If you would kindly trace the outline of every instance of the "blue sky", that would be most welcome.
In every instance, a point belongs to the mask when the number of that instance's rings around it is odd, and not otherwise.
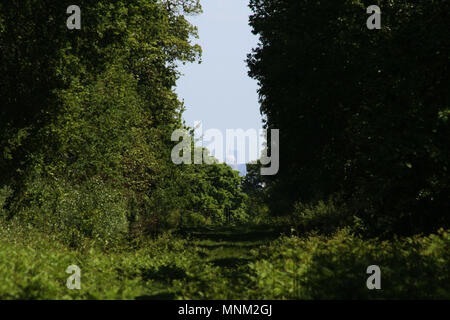
[[[198,27],[200,39],[195,39],[195,42],[201,45],[203,50],[202,64],[197,63],[180,66],[180,70],[184,75],[178,80],[176,91],[180,99],[184,100],[186,108],[184,116],[187,125],[192,127],[197,120],[202,121],[204,131],[210,128],[220,129],[225,135],[225,129],[261,129],[262,125],[257,93],[257,82],[247,76],[246,56],[257,44],[257,37],[252,34],[248,21],[251,12],[248,6],[248,0],[202,0],[203,14],[193,17],[189,17],[190,22]]]

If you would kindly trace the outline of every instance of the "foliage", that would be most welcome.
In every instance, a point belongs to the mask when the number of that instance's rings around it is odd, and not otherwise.
[[[251,78],[258,79],[261,108],[268,129],[280,129],[280,139],[283,145],[280,151],[280,172],[269,181],[271,193],[270,205],[273,212],[284,214],[292,211],[295,202],[307,203],[325,199],[335,193],[342,194],[350,209],[371,228],[367,230],[372,236],[432,232],[439,227],[449,227],[449,165],[450,127],[446,116],[450,103],[449,38],[443,30],[448,29],[449,1],[378,1],[382,14],[382,30],[368,30],[366,26],[366,8],[374,3],[367,1],[341,0],[337,1],[253,0],[249,3],[253,11],[250,21],[254,33],[260,37],[260,44],[248,58]]]
[[[196,256],[196,249],[189,248],[183,241],[162,236],[152,242],[148,242],[139,249],[127,247],[106,252],[92,246],[87,246],[80,250],[71,250],[60,244],[54,236],[38,233],[32,228],[25,228],[21,226],[0,224],[0,258],[2,262],[0,266],[0,299],[141,299],[153,296],[157,297],[167,286],[167,281],[171,282],[171,277],[184,277],[184,270],[199,267],[192,265],[197,262],[189,257]],[[65,271],[69,265],[77,265],[81,270],[81,290],[69,290],[66,286],[66,280],[69,276]],[[177,289],[173,287],[171,295],[175,293]]]
[[[247,206],[248,213],[252,218],[253,221],[256,222],[255,220],[266,220],[268,217],[268,211],[267,202],[269,201],[268,196],[269,193],[266,188],[266,179],[260,174],[261,166],[260,162],[256,162],[254,163],[247,163],[246,168],[247,173],[243,180],[242,188],[248,197]]]
[[[240,178],[226,166],[216,165],[198,168],[178,168],[170,162],[171,134],[174,129],[182,127],[181,114],[183,106],[172,89],[179,74],[176,68],[178,62],[192,62],[200,58],[200,47],[191,43],[191,37],[196,37],[196,28],[186,20],[185,15],[201,13],[199,1],[164,1],[142,0],[132,2],[119,0],[109,1],[82,1],[78,3],[82,10],[82,30],[71,31],[66,28],[66,3],[51,4],[29,0],[24,3],[13,1],[0,5],[0,47],[5,56],[0,66],[5,75],[1,80],[2,114],[0,147],[3,151],[0,160],[2,184],[10,186],[13,193],[2,199],[5,209],[4,218],[20,220],[42,229],[60,234],[65,243],[77,246],[87,239],[95,239],[104,245],[114,242],[130,229],[132,237],[177,227],[185,216],[198,212],[217,222],[225,222],[225,212],[230,212],[236,221],[246,219],[243,204],[245,195],[240,191]],[[16,10],[19,5],[24,6],[24,10]]]
[[[71,247],[82,247],[88,239],[94,240],[98,245],[105,247],[118,244],[125,236],[128,231],[128,208],[123,194],[108,186],[103,181],[94,178],[80,184],[75,184],[70,181],[49,177],[45,178],[39,176],[33,178],[27,185],[27,191],[22,201],[27,203],[10,219],[18,224],[31,225],[38,230],[51,234],[58,235],[58,239]]]
[[[255,273],[254,280],[257,284],[252,293],[260,298],[269,299],[446,299],[450,298],[449,275],[450,268],[448,252],[450,243],[449,233],[442,230],[437,234],[426,237],[415,237],[392,241],[364,240],[349,234],[348,230],[341,230],[332,237],[314,236],[304,239],[293,237],[281,238],[266,248],[261,248],[256,254],[261,260],[251,264],[251,268]],[[366,281],[369,276],[365,271],[369,265],[378,265],[381,270],[381,290],[367,290]]]
[[[189,239],[180,239],[176,234],[164,234],[152,240],[147,239],[105,251],[88,243],[76,250],[60,244],[54,234],[37,233],[33,227],[25,227],[21,224],[1,223],[0,228],[0,293],[0,299],[236,299],[448,299],[450,295],[449,233],[441,230],[436,234],[425,237],[418,236],[390,241],[381,241],[377,239],[364,240],[344,229],[329,237],[314,235],[304,238],[293,236],[284,236],[277,238],[278,232],[269,225],[206,229],[202,228],[191,230]],[[64,270],[73,263],[81,268],[81,290],[68,290],[65,286],[68,275]],[[366,270],[369,265],[380,265],[382,290],[368,290],[366,286],[367,275]]]
[[[291,223],[298,235],[303,235],[315,231],[325,235],[330,235],[337,231],[337,230],[346,226],[351,226],[354,221],[348,210],[342,202],[337,199],[332,199],[332,198],[327,201],[320,200],[316,203],[304,204],[296,202],[294,211],[291,217]],[[361,231],[361,228],[355,230]]]
[[[82,11],[82,30],[68,30],[65,26],[67,1],[12,0],[0,3],[0,104],[0,299],[437,299],[450,299],[450,259],[449,208],[449,60],[448,1],[379,1],[383,14],[383,30],[368,31],[365,25],[367,1],[343,0],[328,2],[288,0],[251,0],[250,24],[262,42],[248,58],[251,76],[259,81],[261,109],[266,118],[266,128],[281,129],[281,166],[278,176],[260,176],[261,163],[248,164],[245,179],[225,164],[175,165],[171,162],[172,131],[183,127],[182,114],[184,108],[174,91],[178,64],[200,60],[201,48],[191,42],[198,32],[185,16],[202,12],[198,0],[79,0]],[[74,264],[82,269],[82,290],[67,290],[65,268]],[[382,272],[382,291],[366,289],[367,266],[380,265]],[[195,152],[207,152],[191,143]]]
[[[225,164],[206,164],[198,165],[186,170],[192,170],[187,177],[191,186],[188,191],[190,195],[191,203],[190,207],[195,211],[202,214],[207,218],[212,220],[213,223],[245,222],[248,217],[246,206],[247,195],[241,190],[242,178],[232,168]]]

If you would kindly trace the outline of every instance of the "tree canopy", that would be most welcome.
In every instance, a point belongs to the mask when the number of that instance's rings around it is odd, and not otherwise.
[[[58,1],[15,0],[0,4],[0,48],[2,57],[0,87],[1,107],[0,114],[0,179],[12,191],[5,204],[8,218],[23,220],[61,234],[72,244],[85,237],[98,239],[105,243],[129,231],[157,231],[165,226],[178,223],[172,217],[199,209],[204,216],[214,216],[221,222],[226,208],[239,212],[244,201],[240,192],[240,178],[232,171],[218,165],[193,169],[174,166],[169,157],[173,143],[170,139],[173,130],[183,127],[182,114],[184,107],[175,94],[174,87],[179,76],[176,64],[199,61],[202,49],[192,41],[197,37],[197,30],[185,17],[202,12],[198,0],[159,1],[153,0],[126,1],[122,0],[95,1],[81,0],[77,3],[81,10],[81,30],[69,30],[66,25],[68,1]],[[191,199],[191,188],[198,200]]]
[[[253,14],[249,19],[254,33],[260,37],[260,44],[249,56],[250,76],[258,81],[261,110],[266,119],[266,128],[281,129],[280,173],[272,179],[272,210],[280,212],[290,212],[295,202],[308,202],[327,198],[333,194],[341,194],[346,202],[351,202],[354,214],[363,218],[370,225],[375,234],[394,231],[409,233],[435,230],[438,226],[449,225],[450,186],[449,173],[450,128],[448,120],[450,101],[449,57],[450,41],[448,31],[450,5],[448,1],[377,1],[381,9],[382,25],[381,30],[368,30],[366,8],[373,3],[369,1],[341,0],[337,1],[251,0],[250,4]]]

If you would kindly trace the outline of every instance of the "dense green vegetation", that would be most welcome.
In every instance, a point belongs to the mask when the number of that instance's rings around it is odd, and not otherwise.
[[[183,217],[184,221],[198,220],[198,214],[215,222],[224,222],[229,211],[235,221],[245,219],[245,196],[239,189],[240,177],[226,165],[176,167],[170,160],[172,130],[183,127],[181,116],[183,106],[173,91],[177,76],[176,63],[194,61],[199,58],[200,48],[190,42],[197,30],[185,20],[184,15],[199,13],[201,9],[197,1],[182,1],[174,7],[155,1],[139,1],[130,5],[128,1],[80,2],[83,12],[83,28],[78,31],[68,31],[65,22],[65,4],[26,1],[25,10],[15,10],[23,5],[22,1],[13,1],[0,6],[2,19],[1,46],[6,58],[1,61],[5,76],[2,80],[1,150],[2,187],[10,193],[5,201],[5,218],[36,226],[44,232],[58,233],[65,244],[79,247],[85,239],[96,239],[102,245],[110,245],[124,238],[159,232],[177,227]],[[50,50],[48,55],[42,48]]]
[[[280,129],[280,172],[274,176],[260,176],[260,163],[247,164],[247,177],[241,177],[226,164],[176,165],[170,160],[173,130],[186,127],[182,119],[184,107],[173,90],[179,75],[176,64],[199,61],[202,49],[193,43],[197,29],[187,21],[187,16],[202,13],[198,0],[78,0],[83,15],[81,30],[67,30],[66,1],[11,0],[0,6],[0,299],[444,299],[450,299],[450,175],[450,121],[449,37],[449,1],[378,1],[383,13],[383,29],[368,31],[365,24],[368,1],[343,0],[328,2],[289,0],[251,0],[250,24],[261,43],[248,58],[251,76],[259,81],[261,109],[267,129]],[[371,265],[381,266],[382,290],[368,290],[366,268]],[[78,265],[82,273],[80,291],[66,288],[67,266]]]
[[[315,235],[304,238],[293,236],[278,237],[282,225],[273,223],[269,225],[230,227],[213,227],[191,228],[182,234],[166,234],[153,240],[136,243],[106,251],[90,246],[77,250],[70,249],[56,241],[55,237],[39,234],[24,228],[0,227],[0,260],[0,299],[245,299],[448,299],[450,290],[450,234],[442,231],[429,237],[415,237],[392,241],[364,240],[343,230],[330,237]],[[375,262],[383,267],[382,290],[367,290],[365,268]],[[71,264],[76,264],[82,269],[82,290],[68,290],[65,286],[67,275],[64,270]]]
[[[350,216],[356,215],[369,226],[367,230],[371,236],[411,235],[422,232],[435,232],[440,227],[450,227],[450,124],[448,120],[450,101],[450,79],[449,75],[450,39],[448,35],[450,2],[444,0],[430,1],[425,0],[371,1],[351,0],[321,1],[271,0],[251,0],[250,4],[254,13],[249,20],[254,32],[260,36],[260,44],[249,57],[250,75],[259,81],[261,110],[265,116],[267,128],[280,129],[280,172],[269,181],[272,212],[280,214],[291,212],[297,202],[308,203],[327,199],[331,196],[338,196],[348,207]],[[382,10],[382,30],[367,30],[365,8],[377,3]]]

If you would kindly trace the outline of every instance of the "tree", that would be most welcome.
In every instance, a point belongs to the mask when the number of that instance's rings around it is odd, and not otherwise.
[[[383,19],[381,30],[368,30],[366,26],[366,9],[372,2],[344,0],[327,2],[284,0],[251,0],[250,6],[254,13],[249,19],[254,33],[260,35],[260,44],[248,58],[250,76],[258,80],[261,109],[267,120],[265,125],[269,129],[280,129],[280,139],[283,146],[280,151],[280,173],[269,181],[273,191],[271,204],[273,212],[289,212],[297,201],[306,202],[324,199],[337,192],[352,205],[354,215],[362,217],[374,233],[400,233],[432,232],[439,226],[448,226],[450,221],[446,213],[450,207],[449,192],[449,138],[448,107],[450,103],[448,61],[450,44],[444,30],[448,29],[448,1],[379,1]]]
[[[262,164],[258,161],[246,164],[246,169],[247,173],[243,180],[242,187],[243,192],[247,195],[248,202],[247,207],[248,213],[251,219],[267,214],[267,202],[270,201],[267,196],[271,193],[267,189],[267,182],[265,176],[261,176],[261,170]]]
[[[0,49],[3,57],[0,66],[3,75],[0,81],[1,115],[0,121],[1,139],[0,176],[4,185],[9,185],[15,193],[7,200],[8,218],[22,219],[77,239],[97,236],[108,242],[107,236],[95,232],[101,228],[96,223],[103,224],[110,213],[116,212],[116,216],[111,215],[112,230],[124,230],[128,222],[132,224],[142,216],[155,215],[154,198],[166,179],[176,168],[170,161],[170,133],[181,125],[182,105],[173,90],[178,74],[176,67],[177,61],[192,62],[199,58],[201,51],[197,45],[191,44],[190,36],[196,36],[196,30],[183,15],[200,13],[200,7],[192,1],[177,1],[177,11],[169,10],[161,2],[153,0],[123,1],[79,1],[83,21],[81,30],[69,30],[66,26],[66,9],[68,4],[63,2],[26,0],[0,3]]]

